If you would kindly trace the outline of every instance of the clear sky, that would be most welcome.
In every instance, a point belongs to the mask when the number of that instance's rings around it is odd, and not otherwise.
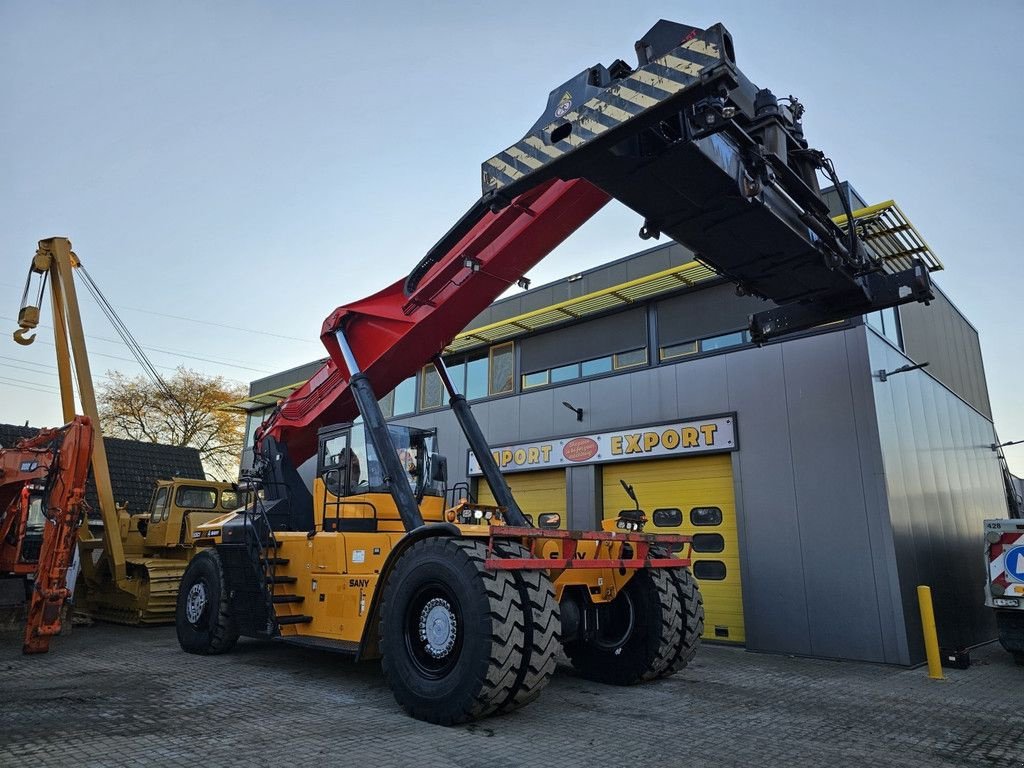
[[[344,3],[340,2],[53,2],[0,0],[0,327],[13,328],[25,274],[37,239],[67,235],[91,274],[159,366],[186,365],[243,382],[320,357],[319,324],[335,306],[371,293],[403,275],[479,194],[479,163],[522,136],[543,110],[548,92],[588,65],[634,59],[632,43],[660,17],[703,27],[721,21],[734,35],[738,64],[754,82],[805,102],[807,134],[870,203],[895,198],[947,266],[936,280],[980,331],[997,427],[1002,440],[1024,439],[1020,245],[1014,238],[1024,166],[1021,149],[1024,5],[1020,0],[819,3],[724,0],[705,2]],[[5,331],[0,338],[0,421],[48,425],[60,422],[52,346],[17,347]],[[537,285],[640,249],[637,216],[613,204],[530,274]],[[88,298],[85,318],[95,370],[139,371]],[[1024,446],[1007,449],[1012,467],[1024,475]]]

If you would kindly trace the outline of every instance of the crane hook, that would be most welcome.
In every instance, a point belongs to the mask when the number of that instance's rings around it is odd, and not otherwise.
[[[35,338],[35,333],[28,337],[26,334],[36,329],[39,323],[40,315],[40,311],[38,307],[25,304],[20,310],[18,316],[19,329],[13,332],[13,337],[16,343],[26,346],[32,344]]]
[[[34,333],[30,336],[26,336],[27,333],[33,329],[27,327],[23,327],[13,332],[13,337],[15,342],[21,345],[27,346],[33,343],[35,339],[35,335]]]

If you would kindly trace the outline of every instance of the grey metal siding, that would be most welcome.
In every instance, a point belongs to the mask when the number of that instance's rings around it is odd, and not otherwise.
[[[616,353],[647,346],[647,319],[645,307],[639,307],[548,332],[528,336],[519,342],[522,373],[528,373],[577,362],[604,357]]]
[[[659,344],[663,346],[712,336],[748,328],[748,314],[765,310],[775,305],[752,297],[737,297],[733,284],[726,284],[667,299],[657,303],[657,315]]]
[[[978,333],[962,315],[940,291],[936,291],[935,300],[928,306],[915,303],[900,307],[900,320],[905,352],[915,362],[929,362],[928,371],[946,386],[991,420],[991,409]]]
[[[909,663],[923,660],[920,619],[916,607],[916,586],[923,583],[932,587],[940,644],[952,647],[968,646],[994,638],[993,618],[982,602],[983,519],[1006,516],[1007,510],[996,454],[989,448],[996,438],[991,422],[967,406],[938,381],[921,370],[890,377],[885,383],[874,379],[874,390],[888,504],[908,641]],[[891,370],[905,364],[908,359],[880,338],[867,331],[871,370]]]
[[[492,445],[736,410],[741,450],[733,455],[749,649],[898,663],[901,625],[893,620],[893,591],[885,571],[886,546],[877,538],[887,514],[876,484],[877,442],[862,327],[638,371],[477,403],[473,407]],[[403,420],[416,425],[438,424],[443,450],[451,457],[452,481],[464,478],[466,444],[448,411]],[[567,482],[571,523],[587,519],[586,505],[600,506],[596,493],[597,480],[583,467],[571,469]],[[564,399],[585,410],[582,424],[561,403]]]

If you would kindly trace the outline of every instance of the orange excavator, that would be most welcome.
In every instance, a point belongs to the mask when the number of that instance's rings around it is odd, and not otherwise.
[[[85,490],[92,453],[93,431],[91,420],[85,416],[75,416],[72,421],[60,428],[42,430],[34,437],[20,440],[12,449],[0,449],[0,578],[19,578],[33,581],[24,636],[23,653],[47,653],[51,637],[61,632],[61,610],[70,593],[67,577],[73,561],[79,528],[85,517]]]

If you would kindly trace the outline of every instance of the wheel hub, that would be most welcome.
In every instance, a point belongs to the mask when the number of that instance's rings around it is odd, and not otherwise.
[[[436,597],[428,601],[424,606],[421,612],[419,624],[419,636],[424,645],[426,651],[432,658],[439,659],[445,657],[450,653],[455,644],[457,633],[457,621],[449,603],[444,598]]]
[[[204,582],[198,582],[190,588],[186,602],[186,616],[189,622],[197,625],[204,612],[208,601],[206,588]]]

